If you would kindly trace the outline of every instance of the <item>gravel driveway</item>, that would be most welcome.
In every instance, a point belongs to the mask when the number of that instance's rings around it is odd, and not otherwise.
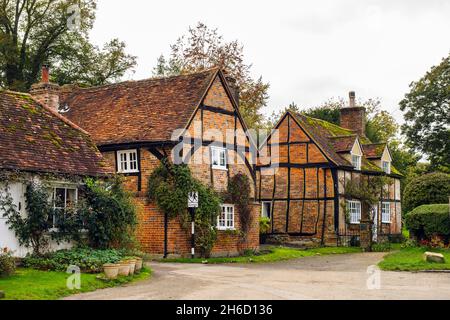
[[[312,257],[278,263],[245,265],[197,265],[149,263],[154,272],[153,277],[149,280],[118,288],[107,289],[74,296],[67,299],[122,300],[175,299],[197,300],[234,299],[243,300],[261,299],[265,300],[280,299],[308,300],[315,299],[437,299],[450,299],[450,274],[438,273],[409,273],[381,272],[380,290],[368,290],[367,281],[370,276],[367,272],[368,267],[375,265],[382,259],[383,254],[375,253],[373,254],[358,254]]]

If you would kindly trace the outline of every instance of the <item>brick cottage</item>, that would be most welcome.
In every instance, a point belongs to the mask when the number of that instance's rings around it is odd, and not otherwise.
[[[179,155],[190,168],[194,177],[206,184],[212,185],[218,192],[226,190],[229,179],[239,173],[247,175],[251,181],[252,195],[256,195],[256,173],[250,150],[253,145],[244,133],[247,129],[238,109],[238,90],[231,79],[227,79],[223,72],[217,69],[186,75],[137,81],[131,81],[98,87],[82,88],[72,85],[60,87],[48,81],[48,69],[44,67],[42,82],[32,87],[31,94],[40,101],[89,132],[103,156],[116,170],[118,174],[124,175],[127,188],[134,193],[139,217],[137,236],[143,251],[157,255],[187,255],[191,253],[190,231],[182,227],[178,220],[170,220],[154,204],[147,201],[147,189],[148,179],[164,158],[176,159],[173,149],[182,142]],[[246,246],[242,248],[240,235],[234,231],[239,230],[239,213],[232,203],[222,205],[222,212],[218,220],[218,239],[211,255],[229,256],[234,255],[245,249],[257,249],[259,245],[259,226],[260,206],[256,203],[252,209],[253,221]],[[235,136],[234,131],[243,133]]]
[[[353,91],[350,95],[350,107],[341,109],[340,126],[292,112],[287,112],[276,126],[277,132],[276,137],[270,136],[262,149],[258,169],[258,199],[262,204],[263,216],[272,218],[270,236],[277,241],[301,243],[308,245],[346,245],[359,243],[362,204],[356,199],[345,198],[346,181],[383,175],[388,177],[389,182],[388,191],[382,194],[378,205],[372,207],[374,220],[374,241],[400,236],[402,230],[401,201],[401,175],[392,164],[392,156],[386,143],[374,144],[365,136],[366,120],[366,109],[356,106]]]
[[[113,173],[113,168],[106,163],[88,133],[46,106],[39,103],[27,94],[0,90],[0,194],[6,195],[5,188],[12,199],[13,205],[24,216],[27,212],[25,192],[28,184],[32,181],[42,183],[48,187],[51,194],[51,200],[55,209],[64,210],[78,200],[79,190],[86,177],[105,177]],[[22,257],[31,251],[20,245],[13,231],[9,230],[9,226],[0,209],[0,248],[10,250],[17,256]],[[71,247],[69,243],[57,243],[51,240],[49,249],[53,250]],[[56,222],[54,216],[51,220],[56,228]]]

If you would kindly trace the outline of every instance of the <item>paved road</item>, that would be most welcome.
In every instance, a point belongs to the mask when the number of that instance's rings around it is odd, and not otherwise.
[[[313,257],[271,264],[245,265],[188,265],[151,263],[150,267],[155,271],[152,279],[123,287],[102,290],[70,297],[67,299],[123,300],[176,299],[201,300],[222,299],[226,300],[235,299],[251,300],[256,299],[287,299],[302,300],[325,299],[329,300],[340,299],[450,299],[450,274],[432,273],[409,273],[381,272],[381,290],[367,290],[367,281],[370,275],[366,273],[369,266],[376,265],[382,258],[384,254],[359,254]]]

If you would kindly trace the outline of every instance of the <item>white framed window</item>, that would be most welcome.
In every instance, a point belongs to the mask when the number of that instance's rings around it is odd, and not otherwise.
[[[227,149],[219,147],[211,147],[211,154],[212,168],[214,169],[223,170],[227,170]]]
[[[391,163],[387,161],[383,161],[382,163],[382,167],[383,171],[387,174],[391,174]]]
[[[355,169],[359,171],[360,169],[361,171],[362,163],[362,156],[358,155],[352,155],[352,164]]]
[[[382,223],[391,223],[391,204],[387,202],[383,202],[382,205]]]
[[[52,224],[54,230],[58,228],[58,217],[64,217],[68,209],[72,208],[78,201],[78,189],[74,187],[53,187],[52,200],[53,208],[56,214],[49,218]]]
[[[349,211],[350,217],[350,223],[353,224],[359,224],[361,220],[361,207],[362,209],[361,202],[359,201],[347,201],[347,207]]]
[[[218,218],[217,228],[222,231],[227,230],[233,230],[235,229],[235,225],[234,206],[232,205],[222,205],[221,208],[221,212]]]
[[[272,207],[272,202],[262,202],[262,217],[265,218],[271,219]]]
[[[136,149],[132,150],[117,151],[118,171],[120,173],[135,173],[139,172],[138,162],[137,151]]]

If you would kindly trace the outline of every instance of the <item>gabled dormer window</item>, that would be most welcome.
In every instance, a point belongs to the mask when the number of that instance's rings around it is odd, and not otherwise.
[[[387,174],[391,174],[391,162],[386,161],[382,161],[382,167],[383,171]]]
[[[360,171],[362,166],[362,156],[358,155],[356,155],[352,154],[352,164],[355,169],[356,170]]]
[[[138,173],[139,171],[138,162],[137,151],[138,150],[135,149],[131,150],[117,151],[118,171],[120,173]]]

